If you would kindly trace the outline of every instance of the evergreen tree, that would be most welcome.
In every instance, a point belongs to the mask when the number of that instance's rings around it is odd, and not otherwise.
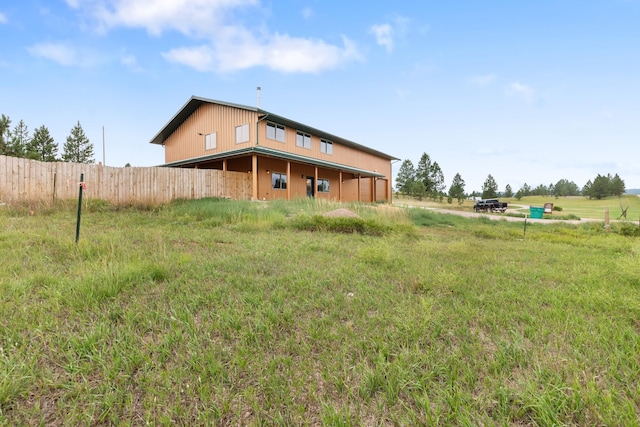
[[[592,185],[593,185],[591,180],[588,180],[583,187],[582,192],[583,196],[589,197],[590,200],[592,198],[590,192],[591,194],[591,189]]]
[[[541,184],[530,192],[532,193],[530,194],[535,195],[544,196],[548,195],[548,190],[547,186]]]
[[[609,195],[610,180],[609,177],[603,176],[598,174],[594,180],[591,186],[588,194],[589,198],[595,198],[599,200]]]
[[[70,134],[67,138],[63,148],[62,160],[66,162],[83,163],[87,164],[94,163],[93,154],[94,156],[93,146],[85,134],[81,126],[79,120],[76,126],[73,127]]]
[[[416,175],[415,177],[417,181],[421,181],[424,185],[425,193],[430,195],[434,186],[431,178],[432,164],[430,157],[427,153],[423,153],[418,163],[416,170]]]
[[[482,198],[484,199],[493,198],[497,197],[498,189],[498,185],[490,173],[482,186]]]
[[[410,191],[410,195],[415,198],[419,200],[423,200],[422,199],[426,194],[426,192],[425,187],[423,182],[418,180],[414,180],[411,184]]]
[[[10,125],[11,119],[3,114],[0,117],[0,155],[8,155],[8,148],[10,136]]]
[[[618,174],[614,174],[616,175],[611,179],[610,190],[611,195],[621,196],[621,195],[625,193],[625,189],[626,190],[624,181],[620,178]]]
[[[508,183],[505,187],[504,196],[504,197],[509,198],[513,197],[514,196],[512,188]]]
[[[454,198],[458,200],[458,204],[462,204],[464,200],[465,196],[464,189],[465,191],[465,183],[460,174],[456,173],[454,177],[448,192],[449,199],[448,200],[450,204]]]
[[[10,142],[8,148],[8,155],[16,157],[25,157],[26,153],[26,147],[29,142],[29,134],[28,129],[26,125],[23,120],[20,120],[11,133]]]
[[[32,138],[27,145],[26,149],[26,153],[29,158],[46,162],[52,162],[57,160],[56,158],[58,150],[58,144],[55,143],[49,132],[48,128],[43,125],[35,130]]]
[[[566,179],[561,179],[554,185],[554,190],[552,194],[557,197],[576,196],[580,194],[580,191],[577,185],[573,182]]]
[[[410,160],[404,160],[400,168],[396,177],[396,190],[402,194],[406,195],[410,194],[412,185],[415,180],[416,173],[413,164]]]
[[[433,162],[429,171],[429,179],[432,184],[431,195],[434,200],[438,199],[442,200],[442,199],[446,186],[443,173],[440,167],[437,162]]]

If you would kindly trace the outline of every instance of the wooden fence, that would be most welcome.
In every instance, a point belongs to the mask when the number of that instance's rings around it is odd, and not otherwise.
[[[161,204],[177,199],[194,199],[208,197],[220,197],[249,200],[252,194],[251,176],[247,173],[205,169],[172,168],[164,167],[109,167],[97,164],[85,164],[54,162],[43,162],[0,155],[0,202],[9,204],[24,202],[52,202],[59,200],[77,198],[81,174],[84,174],[85,187],[83,197],[101,199],[118,205],[139,204]]]

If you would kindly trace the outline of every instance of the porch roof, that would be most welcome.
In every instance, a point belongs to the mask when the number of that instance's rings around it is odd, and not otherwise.
[[[222,160],[228,158],[235,158],[255,154],[263,156],[276,158],[337,170],[367,177],[378,177],[382,178],[386,176],[376,171],[372,171],[337,163],[281,151],[261,146],[253,146],[249,147],[198,157],[167,163],[161,166],[170,167],[179,167],[199,164],[215,160]]]

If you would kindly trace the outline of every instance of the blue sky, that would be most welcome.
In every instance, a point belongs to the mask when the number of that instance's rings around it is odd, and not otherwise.
[[[265,1],[261,0],[0,0],[0,113],[10,116],[13,126],[22,118],[31,131],[44,124],[60,147],[78,120],[96,149],[96,161],[102,161],[102,130],[104,126],[107,166],[150,166],[164,163],[163,149],[148,142],[192,95],[255,106],[257,85],[262,87],[261,108],[399,157],[394,174],[405,158],[417,163],[424,151],[443,168],[447,189],[458,172],[466,182],[466,191],[479,190],[490,173],[502,191],[507,183],[515,190],[527,183],[533,187],[569,178],[581,187],[598,174],[619,173],[628,188],[640,188],[640,0],[378,1],[357,2],[302,0]]]

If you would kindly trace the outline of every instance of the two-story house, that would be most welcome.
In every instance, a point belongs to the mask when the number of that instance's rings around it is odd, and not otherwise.
[[[391,201],[392,193],[391,183],[392,163],[395,157],[261,109],[193,96],[158,133],[150,142],[165,147],[165,166],[174,167],[207,168],[251,173],[253,200],[291,199],[308,196],[348,202],[353,201],[372,202]]]

